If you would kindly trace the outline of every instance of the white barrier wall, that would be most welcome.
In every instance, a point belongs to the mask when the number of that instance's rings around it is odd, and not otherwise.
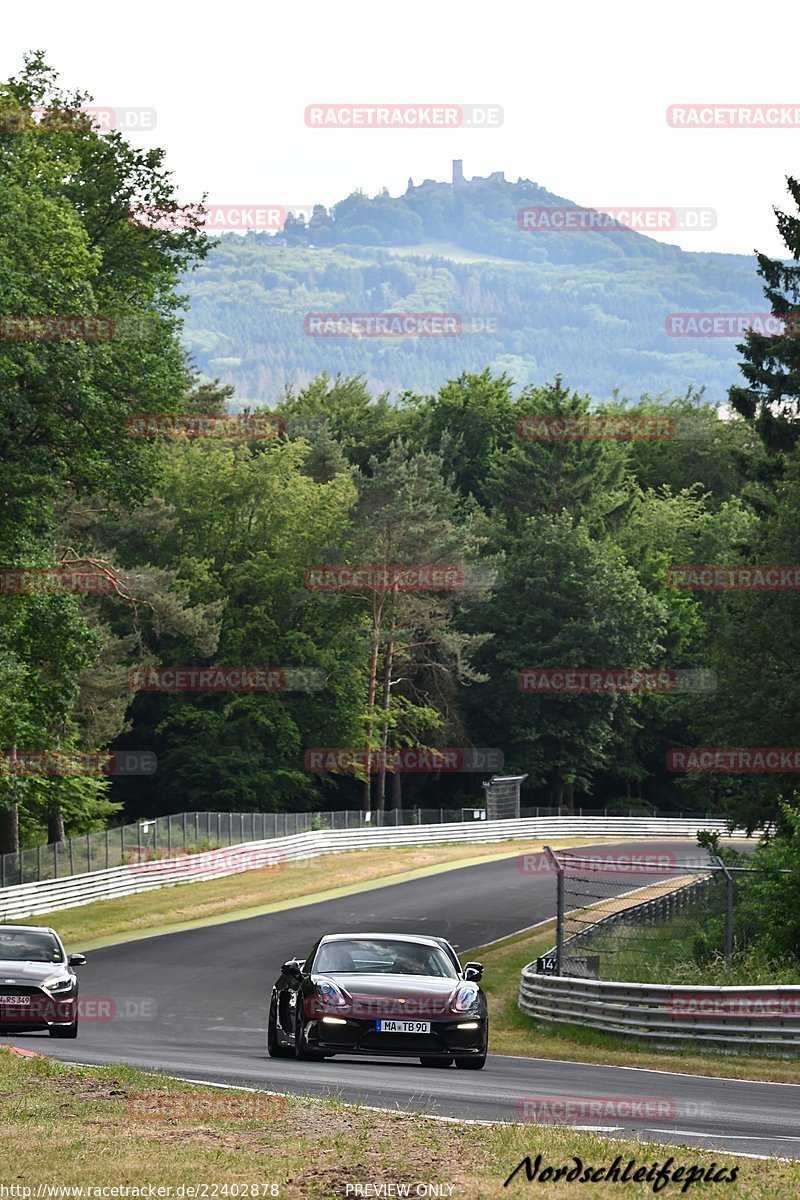
[[[168,886],[229,876],[248,870],[269,867],[326,854],[368,848],[435,845],[454,843],[488,843],[522,839],[550,840],[564,838],[674,838],[693,839],[700,830],[712,830],[729,837],[725,821],[635,817],[614,818],[563,816],[489,821],[314,831],[190,855],[183,855],[89,873],[17,885],[0,890],[0,921],[5,922]],[[731,836],[744,837],[743,831]]]

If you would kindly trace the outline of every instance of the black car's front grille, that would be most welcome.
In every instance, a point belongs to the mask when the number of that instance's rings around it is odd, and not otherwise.
[[[384,1033],[373,1030],[362,1035],[358,1042],[359,1048],[363,1050],[375,1051],[375,1053],[406,1050],[410,1053],[426,1054],[445,1050],[446,1046],[440,1037],[436,1034],[416,1034]]]

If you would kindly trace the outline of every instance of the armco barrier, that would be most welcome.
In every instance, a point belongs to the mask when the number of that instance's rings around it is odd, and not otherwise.
[[[518,1007],[529,1016],[547,1023],[578,1025],[659,1045],[691,1042],[732,1050],[757,1050],[788,1055],[800,1054],[800,986],[730,987],[676,986],[603,981],[536,974],[532,963],[522,970]],[[732,1015],[728,1009],[751,1008],[741,1015]],[[687,1015],[690,1000],[695,1014]]]
[[[9,887],[0,890],[0,920],[4,921],[77,907],[99,900],[119,897],[186,882],[196,882],[232,875],[264,864],[264,855],[272,855],[279,864],[331,853],[368,848],[433,845],[449,843],[489,843],[513,839],[594,838],[693,838],[702,829],[728,835],[725,821],[658,818],[614,818],[562,816],[500,821],[480,821],[406,826],[314,831],[193,854]]]

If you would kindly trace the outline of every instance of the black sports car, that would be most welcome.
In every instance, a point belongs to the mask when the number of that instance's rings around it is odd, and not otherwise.
[[[78,983],[73,967],[85,964],[85,957],[80,954],[67,955],[58,935],[49,927],[0,925],[0,1031],[7,1033],[46,1031],[54,1038],[76,1038],[78,1031]]]
[[[306,960],[294,959],[284,962],[281,975],[273,986],[269,1011],[267,1048],[270,1056],[320,1060],[337,1054],[403,1057],[418,1057],[424,1066],[482,1069],[487,1058],[488,1020],[486,999],[479,985],[483,970],[480,963],[467,963],[463,968],[452,946],[442,938],[412,934],[328,934],[319,940]]]

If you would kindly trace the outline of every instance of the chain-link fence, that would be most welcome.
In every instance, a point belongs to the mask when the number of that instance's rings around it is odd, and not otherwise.
[[[712,962],[724,962],[729,969],[735,956],[747,950],[758,938],[758,929],[748,915],[747,893],[750,870],[747,866],[726,866],[719,857],[708,852],[620,851],[610,847],[607,852],[547,851],[540,857],[540,870],[555,874],[557,909],[556,945],[537,961],[537,972],[592,979],[659,983],[668,978],[676,982],[676,971],[699,969]]]
[[[177,853],[190,853],[321,829],[343,830],[351,828],[446,823],[481,818],[500,819],[484,809],[413,808],[373,812],[369,821],[362,811],[241,813],[229,812],[190,812],[136,822],[54,843],[24,849],[16,853],[0,855],[0,888],[99,870]],[[574,815],[606,816],[606,812],[585,814],[583,808],[572,813],[564,808],[538,806],[519,809],[522,818]],[[720,819],[692,814],[692,820]],[[675,818],[675,812],[661,815]]]

